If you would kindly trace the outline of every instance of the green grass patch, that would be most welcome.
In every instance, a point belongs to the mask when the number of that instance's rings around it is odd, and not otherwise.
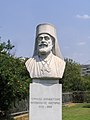
[[[83,104],[82,102],[81,104],[69,105],[63,106],[63,116],[62,114],[63,120],[90,120],[90,103],[85,103]]]

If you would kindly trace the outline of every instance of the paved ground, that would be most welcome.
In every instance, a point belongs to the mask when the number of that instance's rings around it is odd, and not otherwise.
[[[29,118],[28,119],[28,114],[24,114],[24,115],[15,116],[14,119],[17,120],[28,120]]]

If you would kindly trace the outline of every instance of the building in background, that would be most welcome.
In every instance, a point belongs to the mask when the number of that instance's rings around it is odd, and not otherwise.
[[[85,64],[87,65],[81,65],[81,76],[85,76],[90,75],[90,64]]]

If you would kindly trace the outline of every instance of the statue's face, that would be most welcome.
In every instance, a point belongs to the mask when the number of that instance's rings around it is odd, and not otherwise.
[[[40,54],[44,54],[49,53],[52,49],[53,45],[52,38],[50,35],[46,34],[42,34],[40,35],[39,35],[37,39],[38,43],[38,51]]]

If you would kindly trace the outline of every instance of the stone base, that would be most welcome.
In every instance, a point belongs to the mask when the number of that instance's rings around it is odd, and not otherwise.
[[[62,120],[62,85],[60,84],[56,84],[58,83],[57,81],[55,85],[55,79],[52,83],[52,81],[50,82],[49,80],[49,83],[45,81],[43,83],[41,82],[35,82],[34,80],[34,82],[30,84],[30,94],[29,109],[29,116],[30,116],[29,120]]]

